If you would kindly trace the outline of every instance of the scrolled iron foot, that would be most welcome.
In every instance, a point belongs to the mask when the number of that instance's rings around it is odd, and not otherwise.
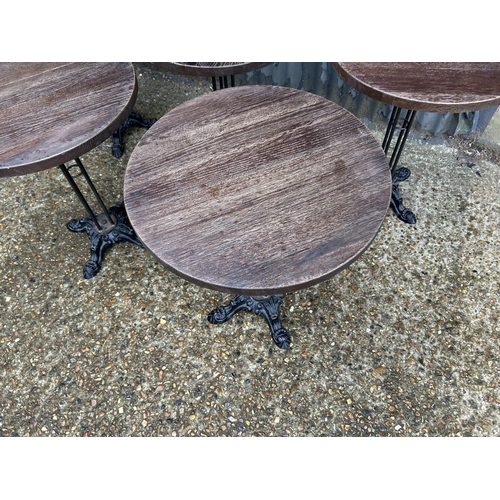
[[[416,224],[416,218],[413,212],[408,209],[404,207],[402,197],[399,191],[399,183],[405,181],[411,174],[410,170],[406,168],[400,168],[393,173],[392,178],[392,190],[391,205],[399,219],[406,223],[412,224]]]
[[[123,141],[123,134],[129,127],[134,126],[138,126],[144,128],[149,128],[158,120],[154,119],[143,119],[138,113],[132,112],[127,119],[116,132],[112,135],[112,153],[114,157],[118,158],[122,156],[124,150]]]
[[[211,311],[208,317],[208,321],[213,324],[220,324],[229,320],[238,312],[242,310],[252,312],[265,319],[270,329],[273,340],[278,347],[282,349],[289,349],[291,340],[288,332],[283,326],[279,317],[279,308],[284,295],[275,295],[257,299],[250,296],[237,295],[233,298],[228,305],[219,307]]]
[[[108,209],[109,213],[116,224],[110,228],[108,232],[99,231],[90,217],[86,217],[81,219],[73,219],[67,223],[67,228],[73,232],[87,232],[89,239],[91,256],[83,268],[83,274],[85,279],[93,278],[100,270],[105,250],[112,245],[122,242],[129,242],[143,248],[142,242],[140,241],[131,227],[123,205],[118,205]]]

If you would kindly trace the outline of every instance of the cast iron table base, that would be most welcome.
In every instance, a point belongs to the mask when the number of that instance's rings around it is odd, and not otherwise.
[[[100,224],[101,228],[99,229],[94,222],[91,217],[85,217],[81,219],[73,219],[67,224],[67,228],[73,232],[82,232],[86,231],[90,242],[90,248],[91,256],[84,266],[83,270],[84,278],[88,279],[92,278],[99,272],[103,258],[104,252],[109,246],[122,242],[128,242],[143,248],[142,244],[131,228],[123,204],[111,207],[107,210],[111,218],[113,224],[109,224],[105,214],[98,215],[97,219]]]
[[[387,156],[389,152],[390,146],[396,130],[399,130],[398,138],[391,155],[389,163],[391,170],[393,186],[392,191],[391,205],[399,219],[407,223],[412,224],[416,224],[416,218],[412,211],[404,207],[402,197],[399,191],[399,183],[404,181],[412,174],[408,168],[397,169],[397,165],[402,152],[416,114],[414,110],[408,110],[400,126],[398,125],[402,108],[394,106],[391,115],[383,142],[382,147]]]
[[[228,305],[219,307],[213,310],[208,316],[208,321],[213,324],[221,324],[231,319],[233,315],[240,311],[252,312],[265,319],[270,329],[273,340],[278,347],[284,349],[288,349],[290,345],[290,337],[287,331],[283,326],[279,317],[279,308],[284,295],[276,295],[261,297],[255,297],[240,295],[235,296]]]
[[[85,279],[93,278],[101,268],[104,252],[111,245],[122,242],[129,242],[143,248],[143,244],[132,229],[123,204],[107,209],[84,167],[80,159],[76,158],[75,163],[67,167],[63,164],[59,167],[87,212],[89,216],[79,219],[73,219],[66,225],[71,232],[82,232],[86,231],[89,238],[91,257],[84,266],[83,271]],[[74,179],[82,175],[104,213],[98,215],[94,213]],[[74,176],[69,171],[76,167],[81,171]]]
[[[151,119],[145,119],[141,117],[138,113],[132,112],[127,119],[123,125],[113,134],[112,139],[113,144],[112,147],[112,153],[114,157],[118,158],[122,156],[124,150],[123,139],[123,134],[129,127],[134,126],[138,126],[144,128],[148,128],[152,126],[157,120],[153,118]]]
[[[416,224],[416,218],[413,212],[403,206],[403,200],[398,188],[400,182],[404,181],[412,174],[408,168],[400,168],[392,173],[392,183],[393,181],[392,190],[391,205],[396,214],[398,218],[404,222],[411,224]]]
[[[408,110],[400,126],[398,126],[402,109],[394,105],[383,142],[382,147],[387,156],[389,151],[390,145],[397,129],[400,131],[389,162],[393,181],[391,205],[399,219],[407,223],[412,224],[416,224],[416,218],[413,212],[404,207],[402,197],[399,191],[399,183],[405,181],[411,174],[410,170],[406,168],[397,169],[397,165],[413,123],[416,113],[414,110]]]

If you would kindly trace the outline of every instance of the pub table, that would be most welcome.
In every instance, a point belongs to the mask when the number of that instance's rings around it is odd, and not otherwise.
[[[500,105],[500,63],[466,62],[334,62],[333,67],[341,78],[354,88],[369,97],[393,106],[391,114],[381,148],[388,154],[394,137],[397,131],[398,137],[391,154],[389,163],[393,179],[393,191],[391,204],[397,216],[404,222],[412,224],[416,223],[416,217],[412,211],[404,207],[402,197],[399,191],[399,183],[404,181],[412,174],[408,168],[396,168],[417,112],[455,113],[476,111]],[[400,114],[403,108],[407,113]]]
[[[156,62],[154,64],[172,73],[181,75],[203,77],[208,77],[212,79],[212,87],[214,91],[217,90],[217,79],[219,82],[219,89],[226,88],[235,86],[235,75],[253,71],[267,66],[272,63],[266,62]],[[229,84],[228,77],[231,79]]]
[[[93,278],[100,270],[104,252],[111,245],[125,241],[143,247],[130,225],[123,204],[107,209],[79,157],[91,150],[108,138],[125,122],[130,115],[137,96],[137,85],[134,69],[131,63],[80,63],[46,62],[24,63],[0,63],[0,114],[2,122],[0,129],[0,177],[18,176],[37,172],[58,166],[87,212],[88,217],[72,220],[66,225],[72,232],[88,232],[91,256],[83,268],[85,279]],[[96,215],[75,180],[78,176],[86,183],[102,212]]]
[[[254,85],[227,88],[192,99],[168,112],[146,132],[132,153],[125,172],[124,201],[131,224],[146,248],[168,269],[194,284],[234,295],[230,303],[214,309],[208,316],[209,322],[217,324],[227,321],[238,311],[253,312],[266,320],[276,346],[287,349],[291,338],[279,319],[279,308],[284,294],[315,285],[337,274],[360,256],[377,235],[389,207],[391,192],[391,178],[386,156],[369,130],[349,112],[323,97],[287,87]]]

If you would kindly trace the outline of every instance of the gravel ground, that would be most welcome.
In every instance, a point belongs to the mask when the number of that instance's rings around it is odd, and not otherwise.
[[[417,225],[402,224],[391,210],[371,248],[348,269],[320,285],[285,296],[281,309],[282,320],[292,337],[292,347],[284,352],[273,344],[265,321],[251,314],[239,314],[223,325],[213,326],[205,320],[209,311],[231,297],[195,286],[169,272],[146,251],[125,242],[107,250],[100,274],[86,281],[81,270],[89,255],[87,236],[66,230],[66,222],[85,213],[58,169],[1,180],[0,225],[0,436],[500,436],[499,254],[500,170],[498,156],[471,137],[450,140],[429,138],[415,133],[408,141],[400,166],[409,166],[413,176],[400,186],[405,202],[417,215]],[[136,64],[139,94],[135,109],[145,118],[157,118],[180,103],[211,90],[209,80],[175,76],[147,64]],[[123,179],[128,157],[145,130],[131,127],[125,135],[126,153],[118,160],[111,155],[111,139],[81,158],[108,206],[122,202]],[[372,130],[381,139],[383,130]]]

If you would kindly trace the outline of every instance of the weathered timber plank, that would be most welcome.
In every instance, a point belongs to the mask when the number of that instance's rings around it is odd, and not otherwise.
[[[263,86],[243,86],[210,93],[186,102],[168,113],[145,134],[132,153],[126,172],[124,194],[129,218],[139,237],[156,257],[171,270],[198,284],[230,293],[260,294],[293,291],[319,282],[340,271],[361,255],[376,235],[385,217],[391,194],[391,177],[385,155],[369,130],[352,115],[332,102],[318,96],[290,88]]]

